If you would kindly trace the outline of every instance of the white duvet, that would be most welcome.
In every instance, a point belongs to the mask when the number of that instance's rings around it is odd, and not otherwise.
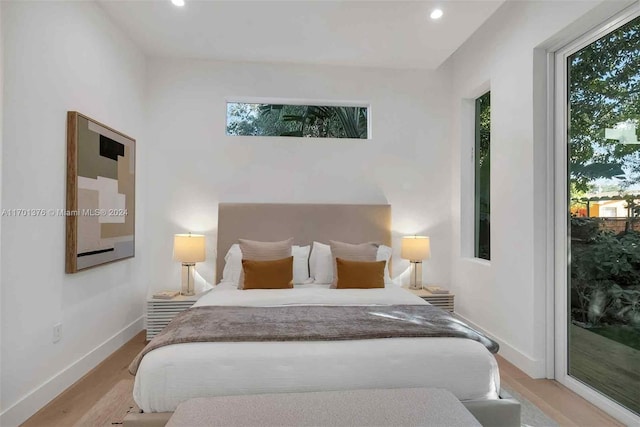
[[[139,407],[146,412],[174,411],[179,403],[191,398],[207,396],[375,388],[431,387],[448,389],[461,400],[497,399],[499,389],[499,375],[496,359],[483,345],[470,339],[454,338],[394,338],[348,341],[190,343],[167,346],[148,353],[141,362],[135,379],[134,398]],[[361,305],[428,304],[423,300],[401,288],[337,290],[315,285],[283,290],[237,290],[233,285],[221,284],[198,300],[195,305],[274,306],[299,305]]]

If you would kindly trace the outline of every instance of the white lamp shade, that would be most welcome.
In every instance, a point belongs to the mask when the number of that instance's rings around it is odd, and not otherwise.
[[[413,261],[419,261],[431,258],[430,257],[430,241],[429,237],[421,236],[406,236],[408,237],[403,237],[401,251],[401,258]]]
[[[173,254],[174,260],[183,262],[184,263],[193,263],[205,261],[205,235],[183,234],[178,234],[174,236],[174,249]]]

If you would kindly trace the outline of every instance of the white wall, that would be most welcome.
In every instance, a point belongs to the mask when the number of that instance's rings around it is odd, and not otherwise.
[[[2,2],[2,20],[5,40],[4,157],[3,178],[2,208],[63,208],[65,204],[66,148],[66,110],[77,110],[128,134],[138,138],[138,154],[143,158],[145,140],[143,139],[145,58],[120,30],[114,27],[100,8],[94,2]],[[1,385],[2,401],[0,425],[11,426],[20,423],[126,341],[142,328],[143,303],[148,283],[140,279],[139,268],[144,249],[144,223],[137,218],[136,258],[70,275],[64,274],[65,221],[64,217],[28,218],[2,217],[2,261],[1,266],[2,302]],[[62,341],[52,344],[52,326],[62,321]]]
[[[179,232],[204,232],[208,237],[209,259],[196,267],[208,283],[214,280],[217,202],[352,203],[388,203],[392,205],[394,244],[399,250],[399,237],[406,234],[423,233],[431,236],[432,260],[425,262],[424,275],[429,282],[448,284],[450,261],[450,179],[451,156],[448,144],[450,84],[449,69],[434,72],[386,70],[332,67],[151,59],[148,66],[149,136],[153,149],[148,152],[148,161],[145,223],[152,232],[148,239],[149,257],[158,262],[150,272],[150,289],[178,288],[180,283],[178,263],[172,261],[172,234]],[[253,97],[313,100],[364,101],[371,104],[372,139],[367,141],[242,137],[225,136],[225,101],[235,97]],[[408,268],[408,262],[394,259],[395,275]]]
[[[447,64],[453,68],[453,126],[452,135],[454,166],[451,171],[453,209],[453,247],[452,283],[457,294],[456,305],[457,312],[494,336],[502,345],[501,353],[534,378],[545,376],[547,355],[545,332],[553,323],[546,313],[546,268],[554,268],[547,264],[547,232],[554,224],[547,222],[546,115],[546,57],[544,50],[560,40],[567,42],[603,18],[595,18],[593,11],[598,2],[506,2],[450,59]],[[469,100],[480,95],[489,85],[491,90],[491,263],[468,258],[473,236],[473,164],[471,153],[473,142],[473,109],[469,109]]]

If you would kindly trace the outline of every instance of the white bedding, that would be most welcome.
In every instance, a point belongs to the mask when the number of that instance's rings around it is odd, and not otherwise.
[[[457,338],[395,338],[351,341],[193,343],[167,346],[152,351],[143,358],[135,379],[134,398],[139,407],[146,412],[174,411],[179,403],[190,398],[207,396],[375,388],[432,387],[448,389],[461,400],[497,399],[500,385],[497,363],[492,354],[481,344],[473,340]],[[361,305],[428,304],[423,300],[400,288],[338,290],[315,285],[283,290],[237,290],[235,286],[222,283],[198,300],[197,305],[279,306],[286,305]]]

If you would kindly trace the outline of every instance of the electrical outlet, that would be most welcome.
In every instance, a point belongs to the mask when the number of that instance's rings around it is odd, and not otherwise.
[[[60,323],[58,323],[53,326],[53,343],[56,343],[60,341],[62,336],[62,324]]]

